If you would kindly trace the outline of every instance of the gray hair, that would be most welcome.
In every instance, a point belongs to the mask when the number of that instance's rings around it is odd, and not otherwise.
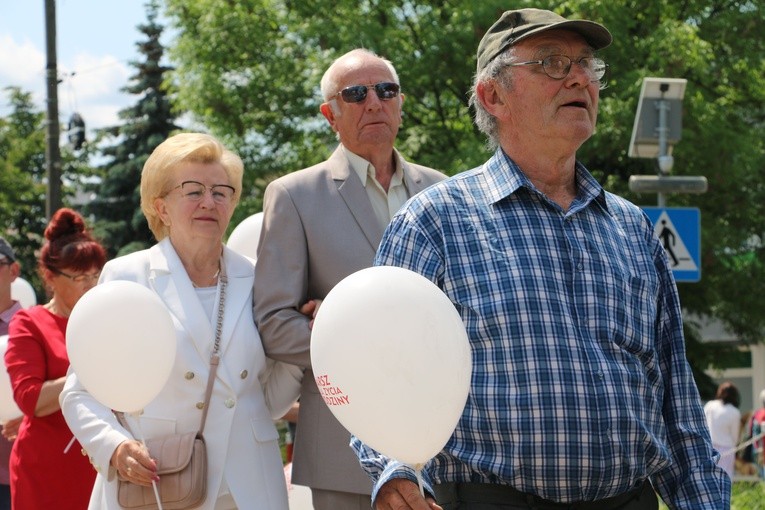
[[[469,99],[469,106],[473,106],[475,113],[474,118],[474,122],[479,131],[483,133],[487,136],[487,147],[494,152],[499,146],[499,128],[497,120],[492,114],[488,112],[477,98],[476,91],[478,84],[495,81],[504,88],[511,89],[513,84],[511,68],[506,67],[515,60],[515,49],[511,47],[510,49],[500,54],[486,65],[481,71],[477,72],[474,78],[471,95]]]
[[[338,87],[337,70],[344,61],[351,58],[359,58],[372,57],[380,60],[387,66],[395,83],[400,84],[398,75],[392,63],[388,60],[365,48],[357,48],[346,53],[335,60],[324,73],[320,84],[321,92],[325,102],[329,102],[339,92]]]

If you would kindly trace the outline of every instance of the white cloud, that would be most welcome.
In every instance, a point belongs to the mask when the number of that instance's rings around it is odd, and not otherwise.
[[[120,91],[126,86],[130,77],[136,71],[126,63],[110,55],[95,56],[87,53],[81,53],[74,56],[71,62],[57,62],[60,81],[58,88],[58,101],[59,117],[64,130],[71,114],[77,112],[85,119],[87,130],[119,124],[118,111],[136,102],[138,97]],[[0,53],[0,88],[14,86],[31,93],[34,104],[43,112],[46,107],[46,55],[27,40],[19,42],[9,35],[0,35],[0,45],[3,49]],[[0,101],[0,115],[8,114],[8,102],[6,94]]]
[[[0,40],[0,45],[3,49],[0,53],[0,88],[13,87],[20,87],[23,91],[32,93],[34,103],[39,104],[44,104],[45,92],[45,71],[46,59],[45,54],[41,52],[28,39],[20,43],[8,35],[1,35]],[[0,103],[5,107],[8,103],[6,95]]]
[[[81,114],[85,121],[88,129],[119,124],[118,111],[136,102],[139,98],[121,91],[128,83],[130,76],[136,71],[112,56],[96,56],[81,54],[75,57],[74,64],[70,69],[62,66],[60,75],[64,78],[59,86],[59,112],[67,118],[75,111]]]

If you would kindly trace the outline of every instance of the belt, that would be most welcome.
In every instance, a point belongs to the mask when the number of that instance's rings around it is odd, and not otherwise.
[[[561,503],[548,500],[532,494],[522,492],[508,485],[473,483],[449,483],[437,484],[433,487],[437,502],[442,505],[452,503],[471,503],[505,505],[517,505],[523,508],[538,510],[617,510],[632,500],[641,496],[643,491],[649,490],[653,493],[650,483],[646,480],[636,488],[625,493],[612,497],[599,500],[568,503]]]

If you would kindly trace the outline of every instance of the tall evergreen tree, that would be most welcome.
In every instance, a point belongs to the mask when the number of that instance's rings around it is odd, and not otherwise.
[[[147,23],[137,26],[147,39],[136,44],[145,61],[130,63],[137,71],[122,90],[139,97],[135,105],[118,112],[123,124],[101,130],[98,136],[102,139],[109,137],[114,139],[114,145],[103,148],[102,154],[110,160],[99,168],[102,178],[95,188],[97,197],[85,207],[86,213],[94,215],[96,222],[95,231],[112,256],[149,247],[154,241],[145,219],[140,209],[140,176],[143,165],[154,148],[178,128],[172,109],[171,99],[163,85],[166,73],[173,69],[160,63],[164,53],[160,40],[164,27],[157,22],[159,8],[156,0],[147,3]]]

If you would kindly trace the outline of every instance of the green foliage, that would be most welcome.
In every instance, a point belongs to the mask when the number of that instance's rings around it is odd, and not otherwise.
[[[251,197],[245,197],[233,222],[260,210],[261,191],[272,178],[326,159],[337,141],[318,110],[322,101],[318,85],[324,71],[335,58],[356,47],[366,47],[395,62],[405,95],[404,122],[397,145],[408,159],[453,173],[480,163],[486,156],[484,142],[473,128],[467,105],[467,90],[472,79],[476,34],[486,29],[500,11],[504,2],[404,2],[388,0],[365,2],[342,0],[335,2],[318,1],[284,2],[253,0],[237,2],[168,0],[167,13],[179,35],[170,53],[177,65],[173,80],[179,106],[194,113],[198,120],[237,147],[246,164],[245,189],[252,189]]]
[[[732,486],[731,506],[731,510],[762,510],[765,506],[765,482],[734,482]],[[668,510],[668,508],[664,503],[660,501],[659,510]]]
[[[2,221],[0,233],[13,246],[22,268],[21,276],[40,292],[41,286],[36,270],[37,265],[35,251],[41,246],[42,236],[45,226],[45,187],[43,180],[45,173],[45,145],[44,114],[35,110],[30,95],[15,87],[10,87],[4,90],[8,95],[12,111],[8,117],[0,119],[0,217]]]
[[[22,268],[21,277],[28,281],[37,292],[38,301],[45,299],[42,283],[37,272],[37,253],[43,242],[43,233],[47,224],[46,213],[46,180],[47,176],[46,149],[46,118],[44,113],[35,109],[30,93],[23,91],[17,87],[7,87],[4,91],[8,96],[11,112],[7,118],[0,118],[0,220],[0,234],[12,244]],[[84,155],[77,156],[65,145],[61,150],[62,199],[67,206],[82,182],[93,174],[85,162]]]

